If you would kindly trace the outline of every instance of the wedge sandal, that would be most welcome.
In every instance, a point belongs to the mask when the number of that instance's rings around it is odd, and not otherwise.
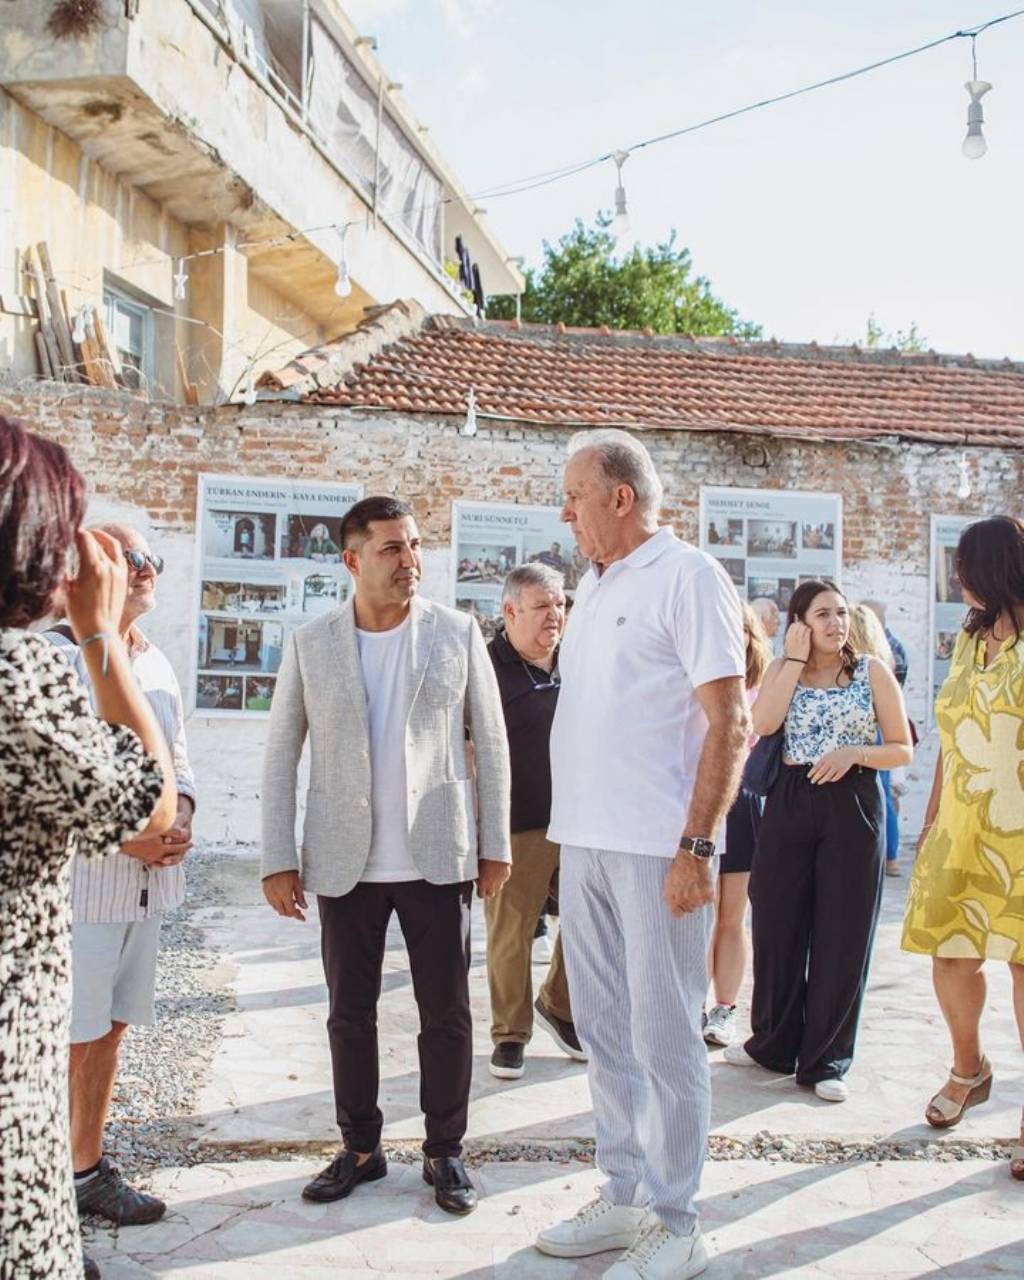
[[[971,1077],[962,1076],[951,1070],[949,1074],[949,1081],[970,1089],[963,1101],[958,1103],[939,1092],[931,1099],[925,1114],[926,1121],[933,1127],[941,1129],[951,1128],[959,1123],[967,1110],[988,1100],[990,1095],[993,1077],[991,1065],[987,1057],[983,1056],[978,1073]],[[933,1116],[933,1112],[939,1113],[937,1118]]]

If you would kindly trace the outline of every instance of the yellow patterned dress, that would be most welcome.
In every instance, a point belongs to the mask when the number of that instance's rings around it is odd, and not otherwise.
[[[986,669],[984,638],[960,632],[948,675],[935,702],[943,756],[942,786],[937,817],[914,865],[901,944],[908,951],[953,958],[987,958],[1024,964],[1024,639],[1009,638]]]

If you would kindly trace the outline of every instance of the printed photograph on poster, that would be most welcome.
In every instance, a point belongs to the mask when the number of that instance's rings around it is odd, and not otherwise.
[[[243,680],[239,677],[204,674],[197,676],[196,703],[197,710],[242,711]]]
[[[321,518],[316,516],[288,515],[283,530],[280,555],[282,559],[303,559],[324,563],[341,564],[341,528],[342,517]]]
[[[272,676],[245,677],[244,688],[244,707],[246,711],[261,712],[266,712],[270,710],[276,679]]]
[[[801,529],[801,545],[804,550],[819,550],[830,551],[834,549],[835,532],[834,525],[830,523],[813,525],[804,523]]]
[[[330,611],[348,599],[350,582],[347,576],[344,580],[337,576],[323,573],[311,573],[301,578],[297,583],[296,592],[301,601],[301,611],[306,617],[315,616]]]
[[[788,559],[797,557],[796,523],[792,521],[774,521],[753,519],[748,521],[747,552],[750,558]]]
[[[277,520],[275,515],[258,512],[211,508],[206,511],[203,526],[203,547],[205,556],[210,559],[272,560],[274,556],[274,543]]]
[[[561,508],[505,504],[456,503],[452,506],[452,596],[457,608],[471,612],[489,637],[500,621],[500,598],[505,577],[511,569],[526,563],[545,564],[563,573],[567,593],[572,594],[589,563],[580,556],[569,527],[560,521]]]
[[[210,716],[267,716],[277,675],[291,630],[342,604],[351,595],[351,580],[340,555],[340,530],[343,517],[362,495],[361,486],[265,478],[201,475],[196,526],[199,533],[192,686],[195,711]]]
[[[709,520],[705,532],[705,537],[709,546],[738,548],[744,545],[743,519],[730,519],[723,521]]]
[[[236,618],[225,618],[214,615],[203,615],[200,620],[199,661],[200,670],[212,672],[227,670],[242,671],[277,672],[283,651],[284,628],[282,623]]]
[[[275,613],[284,611],[287,607],[287,586],[279,583],[266,584],[212,581],[202,581],[200,609],[208,613],[221,612],[235,614]]]
[[[744,592],[745,585],[746,563],[743,559],[724,558],[719,561],[740,593]]]
[[[457,583],[488,583],[501,582],[509,571],[516,563],[516,549],[515,545],[497,544],[467,544],[462,548],[458,564]]]

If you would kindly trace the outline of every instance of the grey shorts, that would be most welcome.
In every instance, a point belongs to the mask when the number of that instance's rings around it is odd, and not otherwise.
[[[72,927],[72,1002],[71,1043],[85,1043],[100,1039],[110,1031],[113,1022],[135,1025],[151,1025],[155,1020],[155,983],[162,914],[157,914],[143,921],[122,923],[73,922]]]

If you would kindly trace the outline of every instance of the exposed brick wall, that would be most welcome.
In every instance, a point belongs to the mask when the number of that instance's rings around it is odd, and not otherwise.
[[[560,500],[560,478],[569,432],[481,420],[476,438],[465,438],[451,419],[284,404],[218,409],[144,404],[118,393],[38,387],[24,394],[0,391],[0,413],[12,415],[67,446],[89,482],[96,511],[133,517],[174,550],[179,577],[162,582],[163,600],[150,628],[184,673],[188,670],[191,638],[191,585],[197,480],[199,472],[297,476],[362,483],[368,492],[396,492],[413,503],[428,550],[425,587],[429,594],[444,595],[452,502],[458,499],[554,504]],[[959,449],[899,443],[876,445],[781,441],[720,433],[655,432],[643,434],[665,483],[666,513],[682,536],[695,541],[701,484],[838,492],[844,499],[844,580],[853,596],[878,596],[891,604],[891,624],[911,650],[910,710],[921,722],[926,716],[929,514],[1020,511],[1024,489],[1024,450],[969,449],[972,497],[958,502]],[[208,812],[217,815],[208,832],[224,838],[254,838],[255,790],[262,736],[258,725],[246,732],[246,751],[224,763],[224,748],[238,738],[237,724],[194,719],[191,741],[208,763]]]

